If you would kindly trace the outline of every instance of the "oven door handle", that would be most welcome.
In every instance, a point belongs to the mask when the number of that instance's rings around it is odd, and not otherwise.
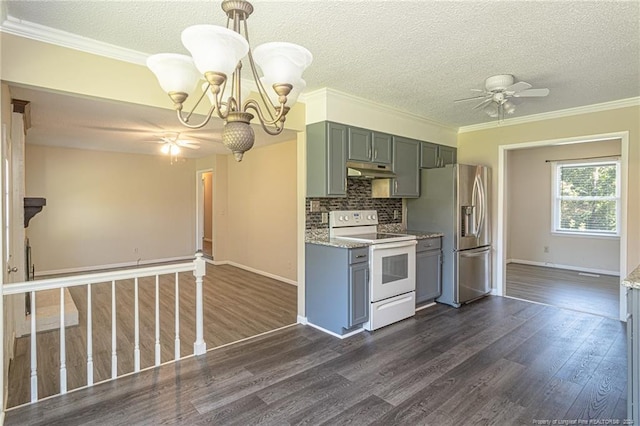
[[[411,240],[407,241],[404,241],[392,243],[374,244],[370,246],[372,250],[381,250],[397,248],[408,247],[412,246],[417,245],[417,240]]]

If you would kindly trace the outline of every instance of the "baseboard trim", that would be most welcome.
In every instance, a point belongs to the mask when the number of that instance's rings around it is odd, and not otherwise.
[[[204,243],[205,242],[212,243],[212,239],[210,238],[203,238]]]
[[[222,261],[217,261],[213,260],[211,263],[216,266],[225,265],[229,265],[270,278],[277,280],[290,285],[297,286],[297,282],[293,280],[274,274],[260,270],[228,260]]]
[[[323,332],[332,336],[336,337],[340,339],[344,339],[360,333],[364,331],[364,328],[361,328],[348,333],[343,335],[341,335],[314,324],[307,321],[306,325],[310,326]]]
[[[421,310],[426,309],[435,305],[436,305],[436,302],[432,302],[418,307],[414,310],[417,312]]]
[[[620,271],[615,271],[592,268],[586,268],[577,266],[557,264],[546,262],[542,262],[532,261],[517,259],[507,259],[506,263],[513,263],[529,265],[546,267],[560,269],[564,269],[579,272],[593,273],[598,274],[605,275],[620,276]]]
[[[303,325],[308,325],[308,321],[307,318],[299,315],[297,317],[297,323]]]
[[[77,273],[88,272],[97,272],[103,270],[121,268],[137,267],[139,266],[146,265],[182,261],[193,261],[194,257],[192,256],[180,256],[178,257],[135,261],[111,264],[97,265],[84,267],[60,269],[56,270],[39,271],[34,275],[37,277],[52,275]]]

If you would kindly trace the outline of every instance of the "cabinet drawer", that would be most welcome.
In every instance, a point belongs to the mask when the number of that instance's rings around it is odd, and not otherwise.
[[[369,248],[367,247],[362,247],[360,248],[350,249],[349,252],[349,264],[364,262],[368,262],[369,257],[368,256],[369,252]]]
[[[431,238],[421,239],[417,241],[416,253],[423,251],[441,249],[441,240],[440,236],[435,238]]]

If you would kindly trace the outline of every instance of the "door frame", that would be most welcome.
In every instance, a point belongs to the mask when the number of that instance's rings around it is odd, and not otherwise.
[[[500,296],[506,296],[506,262],[507,228],[507,194],[506,187],[507,157],[508,151],[512,150],[577,143],[585,143],[616,139],[621,139],[621,187],[620,200],[621,204],[620,231],[620,279],[627,275],[627,216],[628,194],[628,171],[629,131],[622,131],[609,133],[527,142],[523,143],[499,145],[498,164],[498,212],[497,225],[496,264],[496,278],[498,285],[495,293]],[[619,299],[619,321],[626,321],[627,312],[626,293],[624,286],[620,286]]]
[[[204,184],[203,175],[206,173],[212,173],[211,204],[211,208],[213,213],[213,206],[214,202],[213,197],[213,182],[214,172],[212,168],[196,170],[196,213],[195,246],[196,250],[203,250],[202,243],[204,232]],[[215,237],[215,231],[212,223],[212,230],[211,256],[214,257],[214,246],[213,241]]]

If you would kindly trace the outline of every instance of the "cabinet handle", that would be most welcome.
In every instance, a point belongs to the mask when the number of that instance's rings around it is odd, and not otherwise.
[[[369,146],[367,149],[367,156],[370,160],[371,158],[371,149]]]
[[[363,258],[367,257],[367,255],[356,255],[355,258]]]
[[[377,149],[374,149],[374,156],[373,158],[374,160],[377,159],[378,155],[377,157]]]
[[[394,192],[397,193],[398,191],[398,184],[397,180],[394,180]]]
[[[368,285],[369,281],[369,269],[367,269],[369,268],[365,269],[365,281]]]

